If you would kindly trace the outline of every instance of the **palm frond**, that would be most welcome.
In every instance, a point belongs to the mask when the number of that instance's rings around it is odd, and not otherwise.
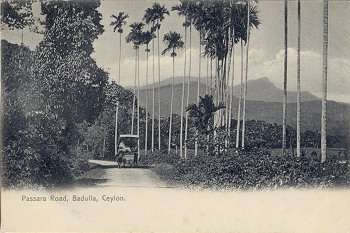
[[[182,49],[184,45],[184,43],[180,34],[179,33],[170,31],[171,32],[166,33],[163,38],[163,43],[168,46],[167,47],[162,53],[163,55],[169,51],[174,51],[178,49]]]
[[[123,31],[123,27],[126,23],[126,20],[129,16],[123,12],[119,12],[118,16],[115,16],[114,13],[111,17],[115,19],[116,20],[112,21],[110,25],[113,26],[113,31],[115,32],[116,30],[120,33],[124,32]]]

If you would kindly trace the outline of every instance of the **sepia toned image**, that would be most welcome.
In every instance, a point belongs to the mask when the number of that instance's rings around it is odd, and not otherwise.
[[[170,1],[114,0],[1,0],[1,7],[1,226],[1,232],[327,232],[350,232],[350,39],[350,1],[307,0],[190,0]]]

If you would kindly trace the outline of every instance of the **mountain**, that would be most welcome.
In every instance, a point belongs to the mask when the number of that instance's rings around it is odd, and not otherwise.
[[[282,102],[283,96],[283,91],[275,86],[267,77],[264,77],[259,79],[253,80],[249,80],[248,83],[247,100],[252,100],[268,102]],[[308,101],[319,100],[319,98],[312,94],[307,91],[302,91],[301,96],[302,102]],[[297,103],[297,93],[295,92],[288,91],[287,96],[288,94],[288,103]],[[233,91],[234,91],[234,95],[238,97],[240,92],[240,85],[235,85]]]
[[[259,101],[270,102],[282,102],[283,98],[283,91],[275,86],[266,76],[262,78],[248,81],[248,85],[247,100]],[[319,98],[307,91],[303,91],[301,94],[301,98],[302,102],[309,101],[319,100]],[[288,103],[296,103],[297,97],[297,92],[288,91]],[[160,84],[161,87],[168,86],[172,84],[172,78],[167,78],[169,79],[162,80]],[[239,97],[241,85],[236,85],[233,90],[234,96]],[[174,80],[175,85],[182,84],[183,77],[175,77]],[[205,87],[202,87],[204,91],[206,84],[206,77],[201,78],[201,84]],[[141,86],[141,89],[148,89],[146,88],[152,89],[152,84]],[[196,87],[198,78],[196,77],[191,77],[191,82],[194,82]],[[133,90],[133,87],[126,87],[126,89]],[[156,83],[156,87],[158,87],[158,83]],[[195,92],[198,89],[194,89]]]
[[[247,119],[263,120],[269,123],[273,123],[282,124],[282,103],[278,102],[269,102],[253,100],[247,100]],[[346,104],[329,101],[328,104],[328,131],[330,135],[349,135],[350,131],[350,106]],[[301,124],[302,130],[320,130],[321,110],[321,100],[313,100],[311,101],[304,101],[301,105]],[[162,117],[168,117],[170,111],[171,85],[166,86],[161,86],[160,90],[161,102],[161,113]],[[174,87],[174,112],[180,116],[182,88],[182,84],[176,84]],[[152,113],[152,89],[140,89],[140,106],[145,107],[146,93],[148,91],[148,111],[151,116]],[[288,124],[295,128],[296,124],[296,103],[288,103],[287,108],[287,124]],[[196,82],[190,82],[190,103],[196,103],[197,84]],[[232,105],[233,109],[233,118],[237,119],[238,98],[234,96]],[[158,110],[158,88],[155,88],[155,113],[157,118]],[[200,86],[200,94],[202,97],[205,93],[205,89],[206,85],[202,84]],[[187,93],[187,86],[185,86],[185,93]]]

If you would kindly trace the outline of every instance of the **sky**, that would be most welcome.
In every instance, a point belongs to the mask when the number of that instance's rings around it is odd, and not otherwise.
[[[284,3],[280,0],[273,1],[259,1],[258,7],[261,21],[260,28],[252,30],[249,54],[249,67],[248,80],[266,77],[278,87],[283,89],[284,31]],[[110,74],[110,80],[118,80],[119,34],[115,33],[110,25],[112,13],[116,15],[122,11],[129,15],[122,39],[121,86],[132,86],[134,82],[134,73],[135,59],[133,46],[126,43],[125,38],[129,31],[129,23],[138,22],[142,20],[146,8],[151,7],[154,1],[122,1],[102,0],[101,5],[98,9],[102,15],[102,21],[105,31],[94,43],[94,50],[93,57],[99,66]],[[328,99],[337,101],[350,103],[350,17],[346,17],[350,14],[350,1],[335,1],[329,1],[329,43],[328,66]],[[322,68],[322,1],[318,0],[301,2],[302,15],[301,56],[301,79],[302,91],[308,91],[318,96],[321,92]],[[290,0],[289,4],[288,23],[289,32],[288,39],[288,90],[296,91],[297,31],[297,2]],[[174,12],[170,12],[170,16],[166,16],[160,31],[161,39],[168,31],[175,31],[184,36],[183,19]],[[192,31],[192,63],[191,76],[198,76],[199,51],[198,32]],[[161,56],[161,79],[166,79],[172,76],[172,60],[169,55]],[[184,70],[185,51],[181,50],[175,58],[175,76],[183,76]],[[145,48],[140,48],[140,85],[146,84],[146,57]],[[2,38],[14,43],[20,43],[21,31],[10,31],[5,28],[2,32]],[[41,37],[25,30],[24,43],[34,50]],[[240,76],[240,48],[237,44],[235,48],[235,76],[234,85],[238,84],[238,80]],[[153,55],[151,51],[150,55],[148,83],[152,83],[152,65]],[[169,9],[180,2],[177,1],[159,1]],[[201,76],[203,77],[207,75],[206,60],[202,60]],[[156,67],[155,80],[157,80],[157,57],[155,54]],[[189,46],[187,42],[187,60],[189,57]],[[38,7],[34,7],[35,15],[39,12]],[[165,48],[161,41],[161,51]]]

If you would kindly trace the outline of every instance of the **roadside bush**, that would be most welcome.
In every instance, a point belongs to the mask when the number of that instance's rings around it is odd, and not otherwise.
[[[179,155],[178,155],[173,152],[172,151],[169,155],[167,151],[155,151],[153,152],[147,153],[145,156],[142,152],[141,154],[139,163],[143,165],[152,165],[164,163],[175,165],[180,159]]]
[[[2,173],[4,187],[12,188],[17,187],[31,188],[44,187],[51,187],[63,185],[71,182],[73,178],[68,163],[64,158],[65,156],[59,152],[56,148],[49,146],[42,150],[38,150],[31,147],[23,147],[21,142],[12,141],[4,150],[3,171],[3,175]]]
[[[16,187],[25,187],[29,188],[36,187],[51,187],[64,185],[70,183],[73,178],[71,169],[69,166],[70,162],[64,149],[64,141],[63,132],[66,127],[65,122],[55,118],[53,114],[42,112],[33,112],[33,114],[27,116],[27,126],[19,132],[17,140],[8,140],[3,151],[3,174],[2,174],[4,186],[9,188]]]
[[[217,188],[257,189],[264,188],[297,187],[329,187],[349,185],[349,169],[348,164],[341,164],[336,161],[331,160],[321,164],[321,163],[309,158],[283,157],[273,157],[265,153],[254,153],[240,152],[236,154],[232,153],[213,156],[214,155],[204,155],[183,160],[175,164],[173,177],[174,181],[181,184],[186,187]]]
[[[68,159],[69,161],[69,166],[72,172],[72,174],[74,177],[78,177],[90,169],[90,167],[88,161],[88,160],[93,158],[94,154],[90,152],[83,150],[80,148],[76,148],[78,149],[74,149],[74,151],[70,151],[70,155]]]

